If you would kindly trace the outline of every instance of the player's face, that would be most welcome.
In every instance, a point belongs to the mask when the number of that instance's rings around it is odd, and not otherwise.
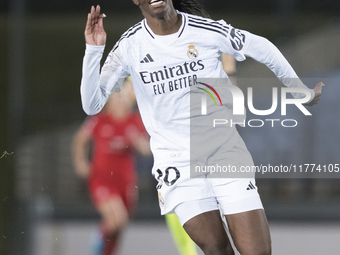
[[[144,17],[163,18],[168,14],[174,11],[172,0],[133,0],[134,3],[139,6],[141,10]]]

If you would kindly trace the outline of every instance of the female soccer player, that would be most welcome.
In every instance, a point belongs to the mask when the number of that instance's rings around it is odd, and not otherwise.
[[[185,231],[180,223],[176,214],[172,213],[173,214],[166,214],[165,217],[167,225],[172,235],[180,255],[197,255],[196,246],[192,240]],[[236,73],[236,63],[235,59],[231,56],[226,54],[222,54],[222,63],[223,69],[226,73],[231,80],[232,78],[232,84],[235,85],[237,84],[235,75]],[[201,13],[201,17],[210,17],[205,13]]]
[[[213,159],[223,159],[235,166],[249,165],[253,164],[251,157],[235,127],[231,126],[224,136],[218,137],[215,148],[205,148],[205,153],[196,158],[192,158],[190,143],[190,122],[199,120],[200,116],[190,116],[190,98],[193,93],[189,93],[197,84],[198,78],[227,78],[221,64],[221,53],[232,55],[238,62],[250,57],[268,66],[286,86],[305,89],[309,93],[309,105],[317,103],[321,94],[322,82],[311,91],[300,81],[292,68],[276,47],[266,39],[242,30],[236,29],[222,20],[217,21],[190,14],[202,9],[195,0],[132,0],[140,9],[145,18],[125,32],[109,54],[100,72],[100,64],[106,40],[106,34],[103,27],[103,14],[100,14],[100,7],[92,7],[88,16],[85,32],[86,49],[83,64],[83,74],[81,86],[81,92],[83,108],[88,115],[95,114],[101,110],[111,92],[119,92],[121,82],[126,76],[131,75],[137,101],[145,127],[151,137],[151,148],[154,158],[153,174],[159,182],[157,186],[161,213],[165,214],[174,212],[193,241],[208,255],[234,254],[220,216],[220,211],[225,216],[232,238],[237,249],[242,254],[271,254],[271,243],[268,224],[256,186],[254,178],[214,178],[208,178],[204,175],[199,178],[190,178],[190,163],[213,163]],[[304,93],[293,93],[293,97],[304,98]],[[207,132],[203,138],[215,139]]]
[[[132,113],[131,89],[129,81],[126,81],[119,96],[117,93],[111,95],[104,109],[100,114],[91,117],[86,120],[74,137],[73,150],[75,169],[79,176],[88,179],[89,190],[93,201],[102,218],[102,223],[100,227],[101,237],[102,240],[96,246],[95,252],[99,255],[112,255],[116,248],[118,239],[121,233],[128,221],[129,215],[133,210],[137,198],[136,183],[136,175],[134,167],[133,152],[133,147],[143,154],[147,155],[149,151],[149,143],[146,137],[146,133],[139,115]],[[91,160],[89,160],[90,144],[91,140],[93,143],[93,155]]]

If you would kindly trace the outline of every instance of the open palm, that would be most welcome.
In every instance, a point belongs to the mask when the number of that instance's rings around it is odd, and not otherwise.
[[[105,45],[106,41],[106,33],[103,26],[103,19],[105,16],[105,14],[100,14],[100,7],[98,4],[97,7],[92,6],[91,8],[91,12],[89,13],[88,14],[85,31],[84,33],[85,37],[85,40],[87,44],[100,46],[101,45]]]

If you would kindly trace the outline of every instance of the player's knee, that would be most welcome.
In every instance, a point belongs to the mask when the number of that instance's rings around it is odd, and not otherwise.
[[[115,221],[114,223],[110,223],[106,224],[106,228],[107,232],[111,233],[109,234],[114,234],[118,232],[122,229],[122,226],[121,225],[116,223]]]
[[[129,219],[128,216],[120,217],[115,217],[115,215],[111,215],[110,217],[106,217],[106,219],[104,219],[104,224],[106,231],[107,232],[113,234],[114,234],[124,229],[127,224]]]

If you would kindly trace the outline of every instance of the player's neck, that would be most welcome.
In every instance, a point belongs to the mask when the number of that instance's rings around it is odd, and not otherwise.
[[[164,16],[164,18],[155,18],[150,16],[146,16],[147,23],[148,25],[152,30],[154,34],[159,35],[167,35],[172,34],[178,32],[178,31],[182,24],[182,15],[177,13],[174,9],[174,12],[172,12]]]

